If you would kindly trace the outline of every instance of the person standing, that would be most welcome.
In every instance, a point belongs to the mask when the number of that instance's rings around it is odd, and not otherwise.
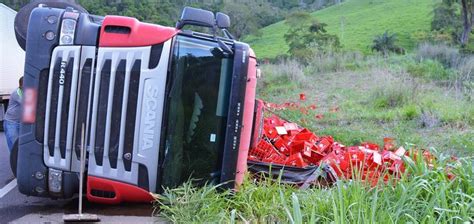
[[[3,123],[4,127],[5,136],[7,143],[9,151],[11,152],[13,148],[14,142],[18,139],[21,119],[22,111],[23,84],[23,76],[19,80],[19,87],[17,88],[11,93],[7,110],[5,114]]]

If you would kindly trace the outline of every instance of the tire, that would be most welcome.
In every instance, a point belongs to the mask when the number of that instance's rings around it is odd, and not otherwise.
[[[18,140],[14,142],[13,148],[10,154],[10,166],[13,173],[16,178],[17,174],[17,168],[18,150]]]

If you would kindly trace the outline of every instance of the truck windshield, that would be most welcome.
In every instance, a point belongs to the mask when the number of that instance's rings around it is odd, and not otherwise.
[[[172,56],[171,75],[171,83],[168,98],[168,116],[166,121],[166,134],[164,158],[162,168],[162,187],[174,187],[186,181],[191,179],[200,183],[218,181],[219,179],[227,118],[233,61],[232,59],[223,57],[217,48],[218,44],[212,41],[205,40],[183,36],[177,36]]]

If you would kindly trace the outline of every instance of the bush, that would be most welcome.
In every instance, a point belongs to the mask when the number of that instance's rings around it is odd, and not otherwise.
[[[395,33],[391,34],[387,31],[386,31],[382,34],[374,37],[372,46],[371,47],[372,51],[376,51],[381,53],[385,56],[387,56],[390,52],[402,54],[406,52],[405,51],[402,47],[400,47],[395,43],[398,41],[397,37]]]
[[[263,73],[263,77],[262,82],[270,84],[273,83],[283,83],[292,82],[300,85],[304,84],[306,78],[304,74],[303,67],[298,61],[294,60],[285,60],[275,64],[268,65],[262,66]]]
[[[453,81],[453,86],[455,90],[459,93],[463,95],[470,101],[474,100],[474,56],[472,56],[461,59],[458,64],[457,67],[458,74],[457,72],[455,79]]]
[[[407,104],[412,102],[414,93],[414,90],[401,85],[397,86],[392,86],[380,87],[373,92],[371,101],[375,108],[390,108],[401,107]]]
[[[412,120],[416,118],[419,114],[418,108],[413,104],[412,104],[405,106],[402,110],[402,117],[406,120]]]
[[[456,75],[454,71],[449,69],[445,69],[443,65],[440,62],[429,59],[425,60],[418,63],[412,63],[408,64],[407,68],[407,72],[414,76],[414,77],[425,78],[436,80],[446,80]]]
[[[449,46],[445,44],[436,44],[424,43],[419,45],[415,51],[415,56],[418,62],[420,62],[428,59],[433,60],[439,62],[446,68],[452,68],[456,66],[461,56],[458,49],[454,47]]]
[[[421,113],[419,117],[419,123],[422,128],[432,128],[437,126],[438,124],[439,126],[440,120],[439,115],[434,110],[427,108],[429,109],[422,109]]]
[[[437,30],[431,31],[425,31],[419,30],[421,31],[414,32],[411,36],[411,38],[415,40],[416,43],[426,43],[424,42],[431,43],[454,43],[456,39],[453,39],[453,34],[445,31],[435,31]]]
[[[317,21],[307,12],[294,12],[288,17],[285,22],[290,28],[284,35],[285,40],[289,47],[288,53],[289,53],[294,57],[304,62],[306,62],[315,52],[331,52],[337,50],[341,47],[338,36],[328,33],[326,29],[327,24]]]
[[[360,64],[364,62],[363,55],[357,52],[346,53],[340,52],[316,52],[308,61],[309,63],[306,70],[310,73],[338,72],[343,71],[347,69],[351,70],[355,70],[363,65]]]

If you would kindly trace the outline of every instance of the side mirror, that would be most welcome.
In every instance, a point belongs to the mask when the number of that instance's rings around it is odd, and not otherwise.
[[[228,31],[228,28],[230,28],[230,17],[226,14],[219,12],[216,15],[216,24],[218,28],[222,30],[226,37],[233,40],[235,39],[233,35]]]
[[[176,27],[177,29],[181,29],[186,25],[191,25],[207,27],[213,28],[215,25],[215,20],[214,13],[211,12],[206,10],[189,7],[185,7],[182,12],[181,19],[177,22]]]
[[[221,29],[228,29],[230,26],[230,17],[224,13],[218,12],[216,15],[216,19],[217,27]]]

